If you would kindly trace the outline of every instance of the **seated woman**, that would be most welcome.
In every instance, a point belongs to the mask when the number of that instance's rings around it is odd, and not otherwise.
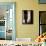
[[[44,33],[37,37],[35,41],[36,42],[46,42],[46,32],[44,32]]]
[[[41,35],[37,37],[35,41],[38,42],[42,42],[43,40],[41,39],[45,37],[42,35]]]

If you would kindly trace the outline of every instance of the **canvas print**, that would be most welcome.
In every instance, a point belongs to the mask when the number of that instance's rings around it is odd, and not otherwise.
[[[46,0],[39,0],[39,3],[42,4],[46,4]]]
[[[15,40],[15,32],[14,34],[15,28],[14,23],[15,23],[14,19],[13,19],[15,15],[14,11],[15,13],[15,3],[13,2],[9,3],[11,2],[7,3],[9,2],[3,2],[1,3],[0,4],[0,40]]]
[[[23,10],[22,13],[23,11],[22,16],[22,23],[25,24],[33,24],[33,10]]]
[[[46,11],[40,11],[39,14],[40,17],[39,18],[40,22],[39,20],[40,24],[39,22],[40,28],[40,34],[42,34],[46,32]]]

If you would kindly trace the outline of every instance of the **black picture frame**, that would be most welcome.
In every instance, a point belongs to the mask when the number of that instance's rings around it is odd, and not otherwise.
[[[46,28],[46,11],[39,11],[39,36],[45,32]],[[42,27],[42,31],[40,30]],[[44,18],[44,19],[43,20],[43,18]],[[45,27],[43,27],[43,26],[44,26]],[[44,31],[43,29],[44,28]]]
[[[22,13],[22,24],[33,24],[33,10],[23,10]]]
[[[46,0],[38,0],[39,4],[46,4]]]

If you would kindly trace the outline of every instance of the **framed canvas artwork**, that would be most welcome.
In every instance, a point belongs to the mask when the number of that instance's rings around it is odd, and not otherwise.
[[[46,11],[39,11],[39,35],[45,33],[46,31]]]
[[[23,10],[22,15],[22,24],[33,24],[33,10]]]
[[[15,2],[0,2],[0,40],[15,40],[15,6],[16,8]]]
[[[46,4],[46,0],[38,0],[40,4]]]

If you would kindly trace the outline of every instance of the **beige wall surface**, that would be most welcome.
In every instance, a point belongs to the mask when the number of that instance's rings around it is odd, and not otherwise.
[[[35,39],[39,34],[39,10],[46,10],[46,5],[44,3],[43,5],[38,3],[38,0],[0,0],[0,2],[16,2],[16,37],[19,38],[31,38]],[[33,24],[27,25],[22,24],[22,10],[33,10]]]

